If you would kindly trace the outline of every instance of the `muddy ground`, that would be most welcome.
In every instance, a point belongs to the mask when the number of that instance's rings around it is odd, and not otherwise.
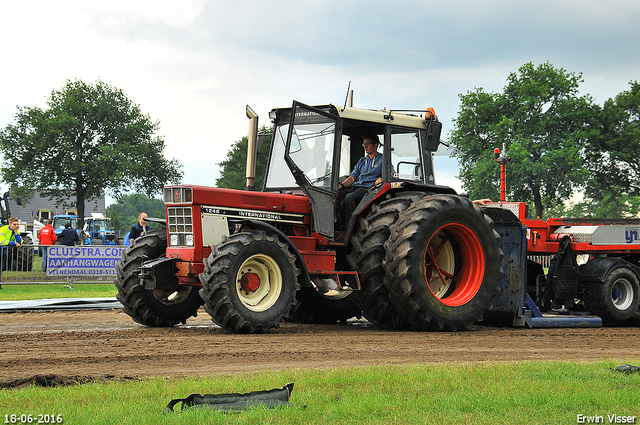
[[[149,328],[134,323],[129,316],[119,310],[93,310],[87,311],[0,314],[0,387],[17,387],[33,382],[41,385],[114,379],[120,380],[137,379],[154,376],[212,375],[292,368],[319,368],[418,363],[437,364],[448,362],[494,362],[536,360],[572,360],[587,361],[610,359],[620,363],[628,363],[640,357],[640,328],[636,326],[583,329],[536,329],[497,327],[478,325],[467,331],[423,333],[384,331],[364,321],[332,325],[313,325],[286,323],[276,330],[263,335],[234,335],[217,328],[203,310],[186,324],[172,328]]]

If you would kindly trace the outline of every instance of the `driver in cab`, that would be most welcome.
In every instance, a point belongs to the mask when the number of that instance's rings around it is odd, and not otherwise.
[[[379,139],[377,135],[373,134],[364,136],[363,141],[363,146],[365,150],[365,155],[359,160],[350,176],[345,179],[342,183],[339,183],[339,189],[336,201],[345,203],[345,222],[349,220],[355,208],[365,195],[370,187],[381,182],[382,171],[383,155],[377,151],[379,144]]]

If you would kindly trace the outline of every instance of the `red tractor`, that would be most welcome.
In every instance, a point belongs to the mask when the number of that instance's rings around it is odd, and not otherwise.
[[[304,322],[331,323],[362,315],[377,325],[388,329],[449,330],[463,329],[482,318],[498,291],[498,281],[502,278],[500,238],[483,209],[448,187],[435,185],[432,156],[438,148],[442,126],[432,109],[421,112],[362,109],[329,105],[309,106],[294,101],[292,107],[270,111],[274,126],[263,192],[188,185],[165,186],[166,228],[142,236],[124,252],[117,269],[118,298],[134,321],[151,326],[173,326],[195,315],[202,303],[216,324],[232,332],[256,334],[278,326],[285,318]],[[350,217],[339,218],[338,188],[363,154],[363,136],[373,133],[379,137],[383,156],[381,183],[370,187]],[[253,183],[257,141],[257,116],[247,107],[251,124],[247,173],[248,189]]]

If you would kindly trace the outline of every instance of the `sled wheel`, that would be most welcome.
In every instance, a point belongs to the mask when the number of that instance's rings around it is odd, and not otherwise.
[[[142,262],[165,256],[167,238],[165,229],[159,229],[148,233],[136,240],[136,244],[123,251],[121,259],[116,265],[117,276],[114,282],[118,292],[116,296],[123,306],[123,310],[138,323],[149,326],[158,327],[169,327],[179,323],[185,323],[188,318],[197,316],[197,311],[203,303],[198,293],[198,288],[193,286],[178,286],[176,277],[155,276],[156,279],[172,279],[175,284],[175,288],[166,290],[147,290],[140,286],[139,273]]]
[[[621,323],[629,319],[637,311],[639,300],[639,284],[637,276],[629,269],[625,267],[619,267],[610,272],[604,282],[596,281],[585,283],[585,291],[584,295],[585,307],[590,313],[600,316],[605,323]]]
[[[499,249],[499,236],[493,229],[493,223],[484,213],[481,208],[464,198],[448,195],[436,195],[418,201],[405,211],[391,231],[390,237],[385,245],[386,255],[385,261],[386,281],[393,301],[400,313],[417,330],[454,330],[463,329],[482,319],[484,312],[489,309],[498,289],[498,282],[502,275],[501,270],[502,253]]]
[[[261,333],[271,328],[277,327],[289,312],[296,302],[296,294],[300,287],[298,280],[300,272],[295,263],[295,256],[291,253],[287,244],[281,241],[275,236],[262,231],[249,231],[232,235],[214,248],[210,256],[205,262],[205,271],[199,276],[203,286],[199,293],[205,302],[205,309],[211,316],[213,321],[225,329],[236,333]]]

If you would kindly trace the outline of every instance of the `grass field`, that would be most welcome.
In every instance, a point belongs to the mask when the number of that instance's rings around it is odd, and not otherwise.
[[[0,390],[0,420],[11,424],[11,418],[39,418],[59,418],[66,424],[356,424],[567,424],[581,423],[580,418],[601,418],[608,424],[608,416],[631,417],[640,418],[640,374],[623,374],[610,370],[617,364],[604,361],[591,364],[556,362],[530,362],[499,364],[445,364],[437,366],[385,366],[356,369],[298,370],[200,378],[156,378],[142,381],[97,383],[52,388],[32,387]],[[165,414],[161,411],[172,398],[183,398],[192,393],[211,394],[263,390],[281,387],[290,382],[296,383],[289,405],[272,409],[256,407],[236,414],[192,409]]]
[[[117,291],[115,285],[110,283],[102,284],[89,284],[75,283],[72,288],[63,283],[57,283],[53,284],[27,285],[2,285],[3,290],[0,290],[0,301],[36,300],[37,299],[74,298],[115,297]]]
[[[610,370],[619,363],[602,361],[593,363],[557,362],[527,362],[496,364],[465,364],[447,363],[437,366],[416,365],[342,369],[294,370],[225,376],[157,378],[139,381],[95,383],[45,388],[33,386],[25,388],[0,390],[0,423],[49,423],[82,424],[324,424],[563,424],[586,423],[640,423],[640,374],[622,374]],[[185,397],[191,394],[242,392],[278,388],[292,381],[295,386],[289,406],[274,409],[256,408],[234,414],[208,410],[188,410],[166,414],[161,411],[171,399]],[[75,284],[73,289],[60,285],[5,285],[0,292],[0,300],[14,300],[73,297],[114,297],[117,289],[111,284]],[[640,357],[623,361],[639,365]]]

